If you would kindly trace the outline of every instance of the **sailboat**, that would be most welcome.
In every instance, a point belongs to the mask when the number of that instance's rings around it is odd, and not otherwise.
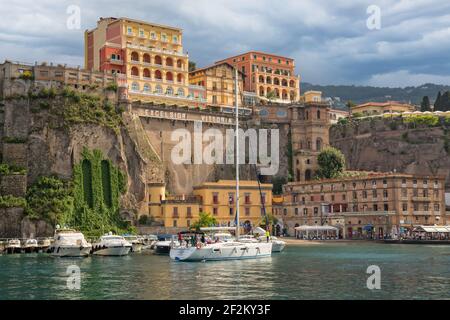
[[[236,147],[235,151],[236,177],[236,218],[235,235],[237,240],[226,241],[209,244],[202,244],[200,243],[195,246],[180,246],[171,248],[170,253],[171,259],[178,261],[211,261],[236,260],[270,257],[272,253],[272,242],[240,242],[239,205],[240,198],[239,195],[239,127],[238,80],[238,70],[235,68],[235,103]]]

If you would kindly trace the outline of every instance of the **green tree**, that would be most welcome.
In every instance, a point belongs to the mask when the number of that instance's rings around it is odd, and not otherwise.
[[[191,226],[192,229],[196,229],[194,230],[200,231],[200,228],[205,227],[209,227],[213,226],[217,224],[217,222],[216,218],[215,218],[208,213],[204,213],[202,212],[200,213],[199,214],[199,220],[195,221]]]
[[[442,111],[442,107],[441,103],[442,97],[441,93],[439,90],[434,106],[434,111]]]
[[[269,91],[266,96],[266,98],[270,101],[274,100],[276,97],[276,95],[275,90],[271,90],[273,91]]]
[[[195,71],[196,69],[196,63],[193,61],[189,61],[188,71],[191,72]]]
[[[344,172],[345,168],[345,157],[341,151],[337,149],[332,147],[328,147],[321,152],[318,156],[318,162],[319,168],[317,173],[317,177],[323,179],[330,179],[339,177]]]
[[[424,96],[421,103],[421,110],[422,112],[431,111],[431,106],[430,101],[428,96]]]

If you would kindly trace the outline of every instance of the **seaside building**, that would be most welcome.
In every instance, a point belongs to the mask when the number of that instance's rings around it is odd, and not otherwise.
[[[298,102],[300,98],[300,77],[295,75],[295,63],[294,59],[289,58],[262,52],[252,51],[215,62],[218,64],[225,62],[237,68],[245,75],[244,84],[244,91],[258,94],[259,100],[287,104],[294,102]]]
[[[125,81],[128,98],[132,100],[138,100],[163,104],[171,104],[192,107],[204,107],[204,97],[199,94],[197,88],[190,92],[188,75],[189,55],[183,51],[183,34],[181,29],[127,18],[110,18],[100,18],[95,29],[85,31],[85,65],[87,69],[98,71],[107,71],[121,76]]]
[[[347,111],[338,109],[330,109],[330,122],[332,125],[338,123],[340,119],[345,119],[349,117],[350,115],[351,114]]]
[[[338,227],[341,231],[341,235],[348,239],[360,238],[369,235],[380,238],[393,233],[399,234],[420,225],[446,225],[445,188],[445,177],[412,175],[408,174],[359,172],[357,175],[339,179],[295,182],[284,185],[283,204],[277,203],[277,209],[274,213],[288,229],[290,233],[294,235],[294,228],[303,225],[328,225]]]
[[[189,73],[189,83],[193,86],[203,87],[205,90],[205,95],[204,97],[208,106],[215,107],[224,112],[233,112],[235,105],[235,70],[233,66],[228,63],[224,62],[196,70]],[[243,88],[244,74],[239,71],[239,77],[238,81],[239,93],[238,105],[242,108],[243,100],[243,95],[242,97]]]
[[[411,112],[415,111],[415,107],[409,104],[393,101],[386,102],[369,102],[355,106],[351,108],[351,114],[361,114],[366,116],[375,115],[380,115],[386,113],[396,113]]]
[[[159,221],[163,223],[165,227],[187,228],[198,219],[201,212],[208,213],[216,219],[221,226],[229,226],[234,224],[236,213],[236,182],[233,180],[220,180],[216,182],[207,182],[195,187],[192,195],[183,195],[165,196],[165,184],[155,184],[150,186],[149,205],[149,214],[155,221]],[[244,180],[240,182],[240,222],[249,225],[255,226],[264,222],[264,217],[263,203],[267,213],[272,213],[272,184],[260,184],[261,195],[257,181],[246,181]]]

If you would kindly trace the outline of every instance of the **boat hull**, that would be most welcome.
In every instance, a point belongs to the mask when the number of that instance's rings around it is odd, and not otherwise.
[[[285,243],[280,241],[280,242],[277,241],[275,242],[276,241],[272,242],[272,252],[282,252],[284,249],[286,245]]]
[[[156,254],[165,255],[169,255],[171,249],[170,245],[156,245],[154,250]]]
[[[110,247],[94,251],[93,255],[104,256],[123,256],[128,255],[131,249],[131,247],[129,246],[123,246],[119,247]]]
[[[91,246],[82,247],[72,246],[60,246],[56,247],[52,247],[50,250],[52,256],[59,257],[85,257],[89,255],[92,248]]]
[[[21,253],[21,247],[9,246],[11,247],[6,247],[6,253],[11,254]]]
[[[197,261],[212,261],[233,260],[250,259],[270,257],[272,252],[272,243],[240,243],[214,244],[199,248],[194,247],[184,248],[172,248],[170,251],[170,256],[173,260],[190,262]]]

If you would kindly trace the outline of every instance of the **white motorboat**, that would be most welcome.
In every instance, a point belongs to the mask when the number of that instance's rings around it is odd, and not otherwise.
[[[156,254],[164,255],[168,255],[170,253],[171,249],[175,242],[172,235],[162,235],[157,237],[159,241],[155,242],[154,249]]]
[[[123,235],[124,239],[132,244],[131,252],[136,253],[137,253],[141,252],[144,245],[144,243],[143,239],[137,236],[129,235]]]
[[[25,243],[22,248],[25,252],[26,253],[30,253],[39,251],[38,250],[38,241],[35,239],[27,239],[25,242]]]
[[[21,251],[21,244],[19,239],[9,239],[6,246],[6,252],[9,254],[20,253]]]
[[[155,235],[146,235],[142,237],[144,238],[143,239],[144,245],[142,249],[143,250],[153,250],[155,245],[158,241],[158,237]]]
[[[84,235],[80,232],[76,231],[72,229],[57,229],[54,237],[54,241],[50,248],[50,252],[53,256],[64,257],[84,257],[89,255],[92,248],[92,245],[86,241]]]
[[[132,244],[126,240],[124,237],[116,235],[112,235],[112,233],[107,234],[101,237],[99,242],[93,245],[92,251],[94,255],[107,256],[123,256],[128,254],[132,248]]]

